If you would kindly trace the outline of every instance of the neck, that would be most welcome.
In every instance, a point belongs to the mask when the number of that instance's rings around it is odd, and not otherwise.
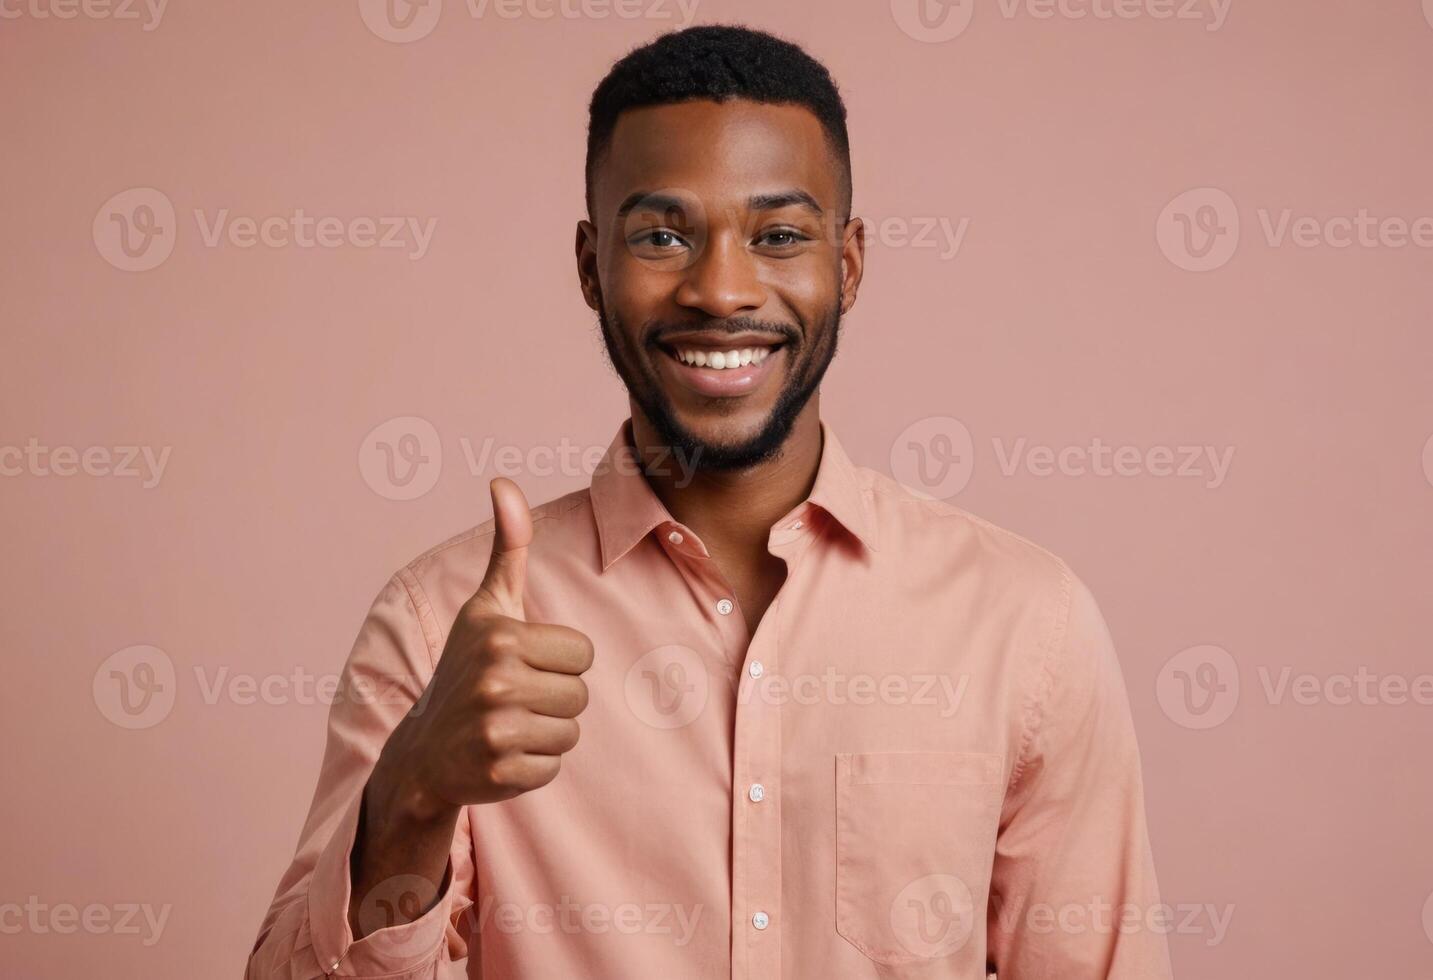
[[[817,394],[813,396],[797,418],[778,455],[746,469],[718,471],[700,470],[689,474],[669,460],[644,476],[674,519],[694,530],[713,552],[766,553],[769,528],[810,495],[823,451]],[[662,441],[646,418],[634,405],[632,415],[632,437],[641,460],[661,460]]]

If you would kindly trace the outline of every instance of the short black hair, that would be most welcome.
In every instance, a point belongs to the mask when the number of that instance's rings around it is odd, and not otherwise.
[[[840,168],[841,218],[849,217],[851,201],[851,169],[845,105],[828,70],[799,46],[768,33],[740,25],[704,25],[667,33],[627,54],[613,66],[594,91],[590,104],[585,174],[588,215],[593,218],[593,180],[597,163],[608,147],[620,114],[628,109],[703,99],[721,102],[735,98],[770,104],[795,104],[809,109],[822,124],[834,157]]]

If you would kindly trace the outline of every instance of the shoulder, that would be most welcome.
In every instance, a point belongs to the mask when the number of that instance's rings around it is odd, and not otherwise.
[[[930,498],[880,472],[863,467],[857,469],[878,532],[880,553],[893,561],[928,566],[941,575],[965,577],[975,575],[990,587],[990,593],[1027,603],[1050,603],[1055,614],[1067,608],[1079,581],[1065,560],[1044,546],[949,501]]]

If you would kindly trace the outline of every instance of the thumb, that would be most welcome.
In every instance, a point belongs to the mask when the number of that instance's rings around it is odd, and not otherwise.
[[[500,477],[492,480],[490,485],[495,525],[495,534],[488,568],[474,598],[480,611],[524,620],[523,597],[526,570],[527,550],[533,535],[532,515],[520,487],[510,479]]]

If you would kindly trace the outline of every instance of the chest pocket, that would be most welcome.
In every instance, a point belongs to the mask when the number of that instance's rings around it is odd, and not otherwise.
[[[836,926],[838,933],[873,961],[894,968],[880,971],[885,977],[984,976],[986,912],[992,862],[1004,787],[1003,757],[990,753],[895,752],[836,755]],[[941,973],[929,972],[933,960],[943,960]]]

